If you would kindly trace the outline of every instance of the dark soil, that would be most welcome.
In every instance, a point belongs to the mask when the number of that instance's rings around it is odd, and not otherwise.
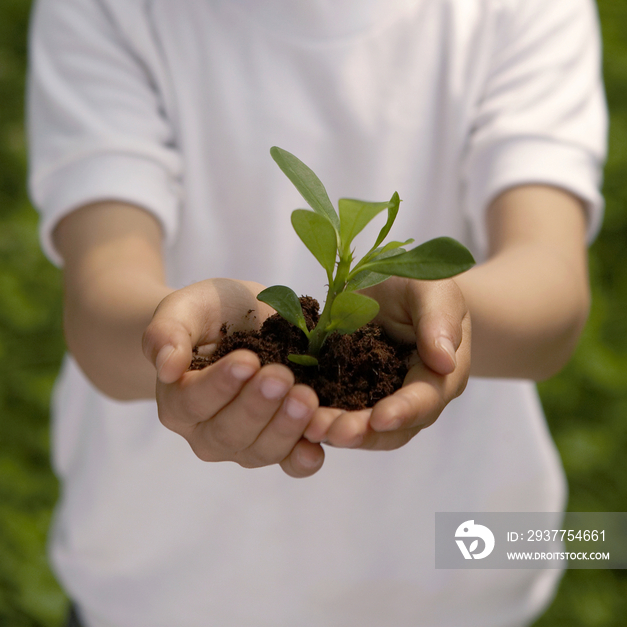
[[[294,373],[296,382],[308,385],[317,393],[321,405],[349,410],[357,410],[372,406],[378,401],[400,388],[408,369],[407,360],[415,348],[410,345],[397,343],[387,336],[379,325],[371,323],[349,335],[332,334],[327,339],[318,358],[318,366],[302,366],[290,362],[287,357],[290,353],[303,354],[307,350],[307,339],[301,331],[276,314],[266,320],[259,331],[237,331],[229,335],[225,324],[222,329],[223,337],[216,351],[209,357],[198,355],[196,350],[190,369],[195,370],[204,368],[233,350],[244,348],[254,351],[259,356],[261,364],[278,363],[288,366]],[[311,297],[301,297],[301,302],[307,323],[311,330],[319,318],[319,303]]]

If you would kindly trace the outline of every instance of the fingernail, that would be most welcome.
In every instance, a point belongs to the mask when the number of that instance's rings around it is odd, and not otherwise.
[[[285,410],[289,417],[295,420],[301,420],[307,417],[311,413],[309,407],[303,403],[299,401],[292,398],[288,398],[285,402]]]
[[[289,389],[289,385],[283,381],[272,378],[264,378],[260,386],[262,395],[268,400],[277,400],[286,395]]]
[[[231,366],[230,371],[231,375],[238,381],[246,381],[250,379],[255,373],[255,369],[251,366],[247,364],[240,363],[236,363]]]
[[[297,459],[300,465],[308,469],[314,468],[320,464],[318,456],[317,458],[311,458],[298,448],[296,452]]]
[[[169,359],[174,352],[176,348],[170,344],[165,344],[160,350],[156,358],[155,366],[157,370],[157,375],[159,376],[162,369]]]
[[[365,434],[358,434],[353,438],[346,444],[346,448],[358,448],[363,443],[364,435]]]
[[[452,342],[448,337],[442,336],[435,342],[436,346],[444,350],[448,354],[452,361],[453,366],[456,367],[457,363],[456,358],[456,351],[454,346]]]
[[[211,343],[209,344],[201,345],[197,347],[197,352],[199,356],[210,356],[214,353],[218,346],[217,343]]]
[[[402,417],[393,417],[386,420],[381,420],[380,418],[373,423],[370,424],[374,430],[378,432],[392,431],[397,429],[401,427],[403,422]]]
[[[376,430],[379,431],[391,431],[396,430],[401,427],[402,423],[402,419],[394,419],[381,426],[383,427]]]

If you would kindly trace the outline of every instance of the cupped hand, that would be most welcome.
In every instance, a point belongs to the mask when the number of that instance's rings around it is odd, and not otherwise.
[[[321,468],[324,458],[322,447],[303,438],[303,434],[318,406],[316,394],[307,386],[294,384],[294,378],[289,368],[276,364],[261,367],[256,354],[246,350],[235,351],[202,370],[188,371],[195,345],[208,354],[219,340],[221,327],[225,323],[235,330],[259,325],[273,310],[255,298],[264,287],[256,283],[223,279],[211,279],[194,284],[170,294],[158,306],[143,338],[143,352],[157,370],[156,395],[160,420],[168,428],[184,437],[198,457],[205,461],[233,461],[248,468],[277,464],[290,476],[301,477],[312,475]]]
[[[411,440],[418,432],[434,423],[448,403],[462,393],[466,386],[470,370],[470,348],[471,326],[469,312],[461,291],[453,279],[437,281],[420,281],[393,277],[363,292],[380,302],[380,311],[376,319],[393,339],[416,344],[417,352],[401,389],[379,402],[371,409],[351,412],[325,407],[319,408],[304,435],[312,442],[325,442],[337,447],[389,450],[401,447]]]

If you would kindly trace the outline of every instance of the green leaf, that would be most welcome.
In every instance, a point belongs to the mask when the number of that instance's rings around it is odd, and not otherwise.
[[[274,145],[270,150],[271,156],[280,168],[315,212],[327,218],[339,234],[340,223],[338,216],[329,198],[324,186],[315,173],[305,164],[292,154]]]
[[[357,273],[349,280],[345,289],[348,291],[352,291],[364,289],[373,286],[386,280],[391,275],[374,272],[368,270],[364,270]],[[401,254],[406,252],[403,246],[414,241],[412,238],[404,242],[394,241],[379,249],[375,250],[372,260],[382,259]]]
[[[384,210],[389,208],[389,202],[370,202],[345,198],[341,198],[338,203],[340,219],[340,236],[343,248],[342,254],[347,253],[350,249],[350,245],[353,240],[374,217]]]
[[[401,248],[416,241],[412,238],[411,238],[403,242],[397,241],[392,241],[387,243],[386,245],[379,249],[375,250],[371,261],[377,259],[384,258],[390,256],[394,254],[399,254],[399,248],[401,252],[406,252]]]
[[[355,275],[346,285],[345,291],[352,291],[361,290],[378,284],[390,278],[390,274],[383,274],[366,270],[365,270]]]
[[[328,330],[334,330],[343,334],[352,333],[372,320],[377,314],[379,310],[379,304],[373,299],[358,293],[343,291],[335,299],[331,307],[331,320]]]
[[[288,354],[288,360],[294,363],[305,366],[314,366],[318,365],[318,360],[314,357],[310,355],[302,354]]]
[[[375,243],[374,248],[378,247],[383,241],[388,234],[395,220],[398,213],[401,200],[397,192],[395,192],[388,204],[388,220],[380,232]]]
[[[470,252],[460,243],[450,237],[441,237],[429,241],[409,251],[383,259],[378,259],[363,266],[364,269],[385,274],[424,280],[434,280],[448,278],[466,271],[476,264]]]
[[[308,336],[309,334],[300,301],[294,291],[285,286],[278,285],[269,287],[262,291],[257,295],[257,299],[267,304],[273,308],[286,320],[299,328]]]
[[[305,245],[324,268],[331,274],[334,270],[337,252],[337,238],[336,233],[333,227],[326,218],[309,210],[301,209],[296,209],[291,216],[291,222],[297,234]]]

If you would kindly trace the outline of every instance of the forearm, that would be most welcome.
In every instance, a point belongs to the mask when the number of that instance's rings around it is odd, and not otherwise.
[[[148,325],[159,302],[172,291],[163,285],[153,281],[152,277],[139,274],[120,276],[113,272],[102,278],[87,291],[80,294],[66,294],[64,321],[65,335],[69,350],[93,384],[107,395],[119,400],[154,398],[156,374],[155,370],[142,353],[141,346],[142,334]]]
[[[79,211],[64,219],[54,236],[65,261],[64,276],[64,324],[66,340],[71,353],[93,384],[104,393],[119,400],[154,398],[156,371],[142,353],[142,335],[160,301],[173,290],[166,286],[160,256],[160,230],[154,219],[141,209],[113,203],[102,203]]]
[[[566,264],[551,251],[540,247],[513,249],[468,272],[456,279],[468,304],[472,322],[472,358],[471,375],[478,376],[525,378],[542,381],[559,371],[570,357],[585,323],[589,304],[588,292],[572,274]]]
[[[491,221],[493,249],[487,262],[456,278],[469,307],[472,321],[472,375],[544,380],[559,371],[571,356],[588,315],[589,294],[585,247],[585,216],[578,201],[564,192],[547,188],[531,187],[511,191],[496,201],[489,215]],[[536,225],[527,232],[527,223],[532,224],[538,215],[542,229]]]

